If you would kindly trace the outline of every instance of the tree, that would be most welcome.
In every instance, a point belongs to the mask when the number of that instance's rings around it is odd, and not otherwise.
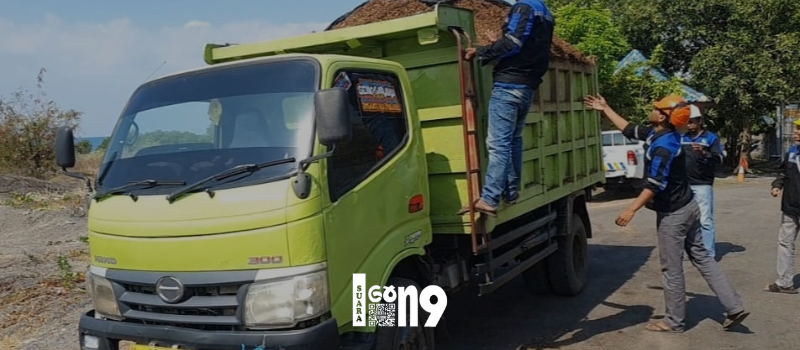
[[[595,56],[598,67],[598,78],[601,93],[614,108],[619,113],[633,122],[644,122],[652,109],[652,102],[670,93],[680,93],[681,82],[677,77],[662,82],[644,70],[644,74],[637,74],[640,68],[644,68],[648,65],[654,67],[659,66],[663,57],[663,51],[656,51],[650,62],[639,65],[632,65],[616,71],[616,67],[619,61],[631,48],[624,36],[620,26],[613,21],[613,13],[599,1],[585,0],[587,1],[572,1],[553,10],[557,23],[555,30],[557,35],[571,44],[587,56]]]
[[[556,20],[558,24],[555,28],[555,33],[561,38],[570,43],[587,56],[596,56],[598,66],[598,78],[600,82],[606,82],[610,80],[618,61],[630,50],[630,46],[627,42],[618,26],[612,20],[613,13],[598,2],[587,5],[577,5],[573,3],[556,8],[555,13]]]
[[[661,81],[655,76],[649,73],[649,67],[658,67],[660,63],[660,56],[658,51],[649,61],[631,65],[622,68],[603,84],[605,97],[618,113],[624,116],[633,123],[646,123],[653,108],[653,102],[671,94],[681,94],[682,82],[679,78],[672,77],[665,81]],[[638,75],[638,71],[643,72]]]
[[[82,113],[71,109],[63,110],[55,102],[47,100],[44,88],[44,74],[47,69],[41,68],[37,77],[37,83],[38,91],[34,94],[22,89],[12,94],[11,98],[0,98],[0,171],[41,178],[48,178],[56,172],[54,144],[56,127],[62,126],[77,127]]]
[[[93,147],[90,141],[86,140],[83,140],[75,144],[76,153],[81,154],[87,154],[91,153]]]
[[[108,147],[110,141],[110,137],[105,137],[101,143],[100,143],[95,151],[105,151]]]
[[[647,54],[661,44],[665,52],[664,68],[687,75],[690,84],[702,90],[713,97],[718,106],[708,114],[727,139],[729,159],[734,166],[743,158],[748,158],[753,125],[762,116],[771,113],[779,103],[800,97],[800,61],[798,57],[800,42],[800,12],[794,0],[771,0],[749,1],[719,0],[619,0],[614,11],[618,23],[630,23],[623,31],[631,43]]]

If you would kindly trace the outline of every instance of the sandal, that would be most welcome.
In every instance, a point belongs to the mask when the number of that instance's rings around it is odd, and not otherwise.
[[[684,331],[682,330],[677,328],[673,328],[663,321],[659,321],[655,323],[648,323],[646,327],[647,331],[660,332],[677,333],[681,333]]]
[[[475,202],[475,210],[480,213],[485,214],[491,217],[497,217],[497,211],[486,203],[481,199]],[[455,214],[459,215],[463,215],[469,212],[469,206],[464,206]]]
[[[775,283],[771,283],[762,290],[764,291],[776,293],[794,294],[798,294],[798,290],[796,288],[790,287],[782,287],[778,285]]]
[[[749,316],[749,312],[742,311],[738,313],[733,315],[729,315],[725,320],[723,324],[723,329],[727,330],[734,326],[741,324],[742,321]]]

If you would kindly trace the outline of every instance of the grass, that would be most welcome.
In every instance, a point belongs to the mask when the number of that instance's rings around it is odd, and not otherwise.
[[[92,177],[95,176],[101,164],[103,156],[103,152],[95,152],[90,154],[84,155],[80,155],[76,157],[76,161],[75,168],[70,170]]]

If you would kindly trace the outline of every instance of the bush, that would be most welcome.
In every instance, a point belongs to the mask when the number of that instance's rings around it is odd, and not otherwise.
[[[54,101],[47,100],[44,88],[44,74],[46,70],[42,67],[37,77],[37,93],[30,93],[26,90],[21,89],[12,94],[10,98],[0,97],[0,172],[45,179],[52,177],[58,169],[55,164],[55,153],[54,144],[56,127],[63,126],[77,127],[82,113],[74,110],[61,110]]]
[[[82,140],[82,141],[75,143],[75,147],[77,154],[85,155],[86,154],[90,154],[92,151],[93,146],[92,145],[90,141],[86,140]]]

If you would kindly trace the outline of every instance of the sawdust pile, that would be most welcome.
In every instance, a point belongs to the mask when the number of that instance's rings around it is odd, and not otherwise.
[[[433,10],[435,1],[413,0],[371,0],[361,5],[332,24],[328,29],[338,29],[417,15]],[[499,32],[504,22],[511,5],[501,0],[456,0],[452,1],[438,1],[457,7],[472,10],[476,18],[477,45],[485,45],[490,42],[489,37],[489,32]],[[582,65],[593,65],[592,61],[571,45],[554,35],[551,51],[552,60],[566,61]]]

